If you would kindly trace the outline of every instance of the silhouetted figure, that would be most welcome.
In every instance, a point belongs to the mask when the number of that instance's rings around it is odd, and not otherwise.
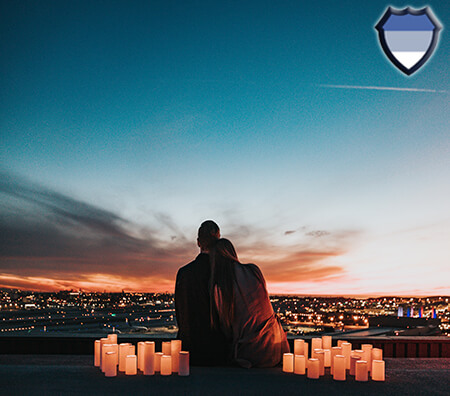
[[[220,330],[211,328],[210,313],[211,309],[210,304],[209,284],[211,271],[210,272],[209,250],[211,246],[220,236],[219,226],[214,222],[209,220],[202,223],[198,231],[197,243],[201,251],[194,261],[179,269],[176,280],[175,297],[176,316],[179,329],[178,338],[182,340],[182,349],[190,351],[190,364],[195,365],[222,365],[226,363],[227,350],[225,337]]]
[[[211,318],[213,328],[220,328],[226,336],[230,347],[230,355],[231,361],[243,367],[273,367],[280,363],[283,353],[289,352],[289,347],[285,333],[277,316],[274,312],[268,294],[264,278],[259,268],[253,264],[241,264],[232,243],[226,239],[219,239],[210,250],[210,255],[212,271],[210,289],[212,311]]]

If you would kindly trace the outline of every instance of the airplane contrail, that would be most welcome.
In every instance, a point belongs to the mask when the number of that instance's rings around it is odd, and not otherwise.
[[[372,90],[396,91],[405,92],[416,92],[439,93],[447,93],[447,91],[445,90],[425,89],[421,88],[408,88],[396,87],[374,86],[361,86],[345,85],[323,84],[319,84],[320,87],[328,88],[345,89],[349,89]]]

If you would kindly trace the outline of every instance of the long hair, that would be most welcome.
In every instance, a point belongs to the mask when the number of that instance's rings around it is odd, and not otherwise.
[[[239,262],[234,246],[228,239],[223,238],[217,240],[216,244],[210,249],[211,273],[210,283],[211,313],[211,326],[218,329],[220,321],[227,328],[231,329],[235,311],[235,301],[234,284],[236,280],[234,265]],[[215,291],[216,285],[219,293],[221,303],[217,306],[215,299]]]

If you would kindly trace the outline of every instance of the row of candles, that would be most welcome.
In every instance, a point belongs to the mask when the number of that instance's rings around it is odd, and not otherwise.
[[[346,381],[347,369],[350,375],[355,376],[355,381],[368,381],[369,372],[373,381],[385,381],[385,363],[382,358],[382,350],[378,348],[373,348],[372,344],[362,344],[360,350],[352,350],[352,344],[346,341],[338,340],[338,346],[332,347],[332,340],[331,336],[322,336],[322,338],[313,338],[311,341],[311,358],[308,359],[308,343],[301,339],[294,339],[294,353],[285,353],[283,356],[283,371],[285,372],[303,375],[307,374],[307,378],[316,379],[325,375],[325,369],[329,367],[334,380],[341,381]]]
[[[137,356],[135,345],[128,343],[117,344],[117,334],[110,334],[105,338],[95,340],[94,349],[94,366],[99,367],[106,377],[112,377],[117,376],[117,371],[125,372],[126,375],[136,375],[139,369],[145,375],[154,375],[157,371],[162,375],[169,375],[176,373],[181,376],[189,376],[189,352],[181,350],[181,340],[174,340],[167,342],[162,342],[162,352],[155,352],[155,343],[152,341],[138,342],[137,347]]]

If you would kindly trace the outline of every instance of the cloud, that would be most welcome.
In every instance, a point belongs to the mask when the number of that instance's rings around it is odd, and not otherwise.
[[[445,90],[427,89],[419,88],[397,87],[373,86],[346,85],[322,84],[317,85],[322,88],[343,89],[369,90],[391,91],[410,92],[436,93],[442,94],[448,92]]]
[[[311,231],[306,233],[307,236],[312,236],[317,238],[326,236],[331,234],[327,231],[321,230],[314,230],[316,231]]]

